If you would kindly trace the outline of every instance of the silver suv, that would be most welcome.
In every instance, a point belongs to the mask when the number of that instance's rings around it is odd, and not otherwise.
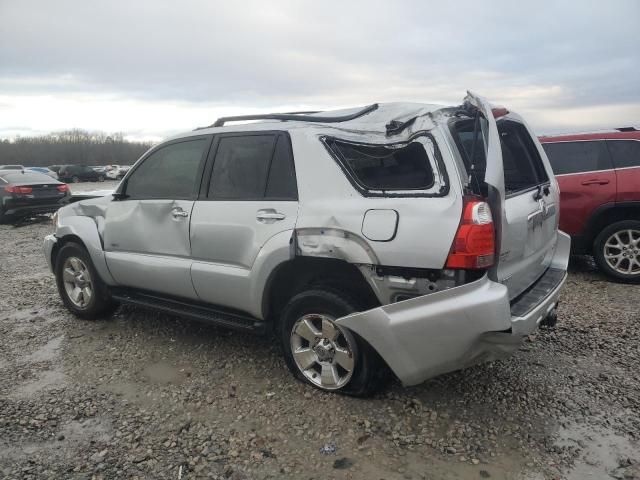
[[[129,303],[242,330],[276,334],[291,372],[299,379],[323,390],[364,396],[377,389],[389,368],[406,386],[420,383],[430,377],[510,353],[543,321],[554,323],[559,292],[565,280],[570,238],[558,230],[558,188],[544,151],[523,118],[470,93],[459,107],[399,103],[374,105],[356,110],[278,114],[221,118],[214,125],[178,136],[151,149],[130,170],[112,196],[82,201],[62,208],[55,216],[55,233],[46,237],[44,249],[64,304],[78,317],[92,319],[110,313],[118,303]]]

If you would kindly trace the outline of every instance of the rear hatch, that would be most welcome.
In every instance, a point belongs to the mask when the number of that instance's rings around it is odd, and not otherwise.
[[[457,115],[450,123],[450,128],[462,157],[468,174],[469,188],[487,198],[492,209],[496,230],[496,262],[490,272],[490,276],[508,287],[510,299],[515,298],[528,288],[544,273],[551,263],[557,241],[559,191],[545,154],[536,137],[520,116],[503,109],[493,109],[487,101],[469,92],[465,100],[465,114]]]

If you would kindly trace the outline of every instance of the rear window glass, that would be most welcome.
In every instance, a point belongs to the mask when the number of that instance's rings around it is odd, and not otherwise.
[[[360,186],[368,190],[396,191],[409,190],[428,190],[434,185],[435,178],[434,173],[427,150],[422,142],[414,141],[409,143],[378,145],[357,143],[334,139],[327,139],[326,142],[328,146],[339,159],[344,167]]]
[[[559,175],[585,172],[603,170],[612,168],[608,152],[604,141],[576,141],[572,142],[558,142],[544,143],[543,147],[548,157],[554,173]]]
[[[505,189],[505,194],[511,194],[526,190],[549,181],[541,158],[536,146],[526,128],[523,124],[517,122],[505,120],[497,123],[502,153]],[[472,188],[477,188],[479,193],[487,194],[482,189],[487,166],[486,161],[486,146],[485,142],[486,122],[483,118],[478,124],[477,132],[474,120],[470,119],[456,122],[452,130],[456,138],[461,155],[470,178]]]
[[[636,167],[640,166],[640,141],[632,140],[607,140],[607,144],[613,160],[613,162],[616,168],[632,167]]]
[[[0,177],[4,179],[9,183],[21,184],[24,183],[59,183],[48,175],[34,172],[30,172],[28,173],[14,173],[4,174],[0,173]]]

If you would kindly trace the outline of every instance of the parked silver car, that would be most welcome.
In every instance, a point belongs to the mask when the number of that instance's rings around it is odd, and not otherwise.
[[[54,220],[55,233],[46,237],[44,249],[66,307],[79,317],[91,319],[110,313],[118,302],[131,303],[247,331],[274,332],[281,343],[288,366],[296,377],[320,389],[366,396],[379,386],[387,366],[406,385],[414,385],[436,375],[509,354],[543,321],[554,322],[559,292],[566,278],[570,238],[558,230],[558,186],[540,143],[521,117],[469,93],[462,105],[451,107],[403,103],[371,105],[363,109],[299,114],[279,114],[221,118],[214,125],[178,136],[151,149],[130,170],[112,196],[82,201],[60,209]],[[261,120],[250,124],[225,125],[238,120]]]

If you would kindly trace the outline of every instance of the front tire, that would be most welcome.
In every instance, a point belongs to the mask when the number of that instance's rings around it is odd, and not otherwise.
[[[596,238],[594,242],[594,258],[600,269],[609,276],[624,283],[640,283],[640,221],[634,220],[624,220],[612,224],[604,228]]]
[[[78,317],[91,320],[103,317],[112,313],[117,305],[110,296],[107,285],[101,280],[86,249],[81,245],[71,242],[64,245],[58,253],[55,264],[55,273],[58,290],[61,298],[68,310]]]
[[[80,181],[79,177],[75,176],[72,177],[72,182],[75,183],[79,183]]]
[[[105,181],[105,177],[103,175],[99,175],[101,176],[98,176],[98,182],[103,182]]]
[[[301,293],[293,297],[284,308],[281,315],[280,336],[286,362],[288,367],[296,378],[321,390],[341,393],[356,396],[369,396],[383,385],[386,375],[386,368],[379,356],[366,342],[353,332],[335,323],[334,319],[359,311],[355,303],[343,294],[323,289],[313,289]]]

